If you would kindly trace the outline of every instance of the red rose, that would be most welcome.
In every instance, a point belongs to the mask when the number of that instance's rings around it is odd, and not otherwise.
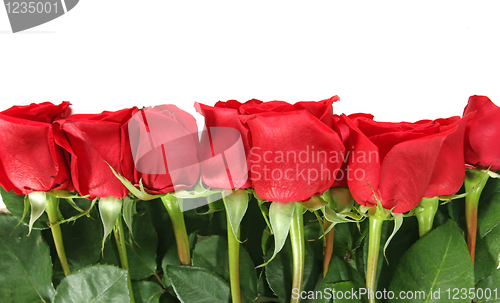
[[[72,180],[76,190],[82,195],[88,195],[92,197],[102,197],[113,196],[119,198],[126,196],[128,192],[127,188],[115,177],[109,166],[110,165],[120,174],[130,180],[133,172],[133,163],[127,129],[127,123],[137,110],[135,107],[114,112],[105,111],[100,114],[83,114],[73,115],[63,120],[57,120],[55,124],[58,130],[55,137],[56,143],[63,147],[70,155]]]
[[[231,189],[236,187],[241,188],[247,188],[251,186],[251,182],[248,177],[249,174],[246,162],[246,155],[248,155],[251,145],[251,139],[249,129],[238,117],[240,116],[239,109],[243,104],[235,100],[230,100],[226,102],[219,102],[213,107],[198,103],[195,103],[196,110],[205,117],[205,128],[200,143],[201,148],[200,153],[202,177],[203,183],[214,188]],[[261,101],[255,100],[251,100],[246,103],[253,102],[263,103]],[[228,168],[230,162],[231,164],[231,169]],[[243,145],[243,151],[240,149]]]
[[[252,172],[248,170],[250,166],[247,160],[252,144],[252,140],[248,126],[239,118],[269,112],[282,113],[298,111],[307,111],[327,126],[332,127],[333,123],[332,103],[339,100],[338,95],[328,99],[317,102],[298,102],[293,105],[283,101],[273,101],[265,102],[255,99],[249,100],[243,104],[235,100],[230,100],[226,102],[218,102],[212,107],[197,103],[195,104],[197,111],[205,117],[206,131],[202,137],[201,142],[202,176],[203,182],[209,186],[219,188],[246,188],[251,186]],[[245,155],[243,158],[243,151],[238,148],[240,137]],[[231,132],[224,128],[233,129],[238,132]],[[220,155],[225,156],[220,160]]]
[[[345,152],[344,159],[342,163],[342,167],[337,175],[334,184],[331,186],[335,188],[337,187],[348,188],[347,182],[348,176],[348,166],[349,156],[350,152],[348,151],[350,144],[350,130],[349,126],[345,123],[343,121],[339,115],[334,115],[334,119],[333,128],[339,135],[347,151]],[[361,113],[356,113],[348,116],[350,120],[356,124],[356,120],[360,118],[373,119],[373,115],[369,114]]]
[[[57,106],[47,102],[25,106],[14,106],[0,113],[0,185],[7,191],[13,190],[17,194],[27,194],[34,191],[41,191],[48,192],[55,189],[73,190],[70,180],[70,175],[63,150],[54,144],[54,137],[52,121],[70,113],[69,102],[66,101]]]
[[[471,113],[475,113],[468,123],[465,138],[465,162],[471,165],[483,168],[489,168],[494,171],[500,170],[500,108],[493,103],[488,97],[474,95],[469,98],[468,104],[464,110],[464,115]]]
[[[330,127],[332,127],[334,122],[332,107],[333,102],[336,102],[340,100],[338,96],[334,96],[330,98],[320,101],[303,101],[292,104],[282,101],[276,101],[264,102],[254,99],[249,101],[242,105],[239,109],[240,114],[244,114],[249,115],[270,112],[282,113],[300,110],[306,110],[325,124]]]
[[[461,186],[464,176],[464,161],[461,157],[465,127],[468,117],[461,120],[456,117],[445,119],[439,119],[435,121],[425,120],[414,123],[403,122],[399,123],[378,122],[367,119],[359,119],[356,126],[349,118],[343,117],[351,129],[350,144],[350,154],[349,168],[352,177],[348,179],[348,185],[355,200],[362,205],[371,206],[376,205],[375,194],[385,209],[393,209],[397,213],[405,213],[418,205],[423,197],[432,197],[440,195],[454,194]]]
[[[193,116],[173,105],[160,105],[139,110],[132,118],[129,123],[128,128],[135,166],[134,173],[134,184],[141,182],[148,193],[155,194],[167,193],[176,189],[192,187],[198,181],[200,172],[198,153],[199,155],[198,130],[196,122]]]
[[[274,106],[270,111],[243,117],[250,130],[252,141],[252,147],[248,159],[251,166],[251,176],[254,189],[259,197],[269,201],[285,202],[294,201],[304,201],[317,194],[321,194],[332,185],[342,163],[344,152],[344,146],[337,133],[332,130],[333,116],[331,107],[332,99],[316,102],[302,102],[294,105],[282,106],[277,113]],[[265,102],[257,107],[262,109]]]

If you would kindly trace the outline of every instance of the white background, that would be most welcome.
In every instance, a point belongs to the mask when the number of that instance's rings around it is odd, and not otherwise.
[[[27,31],[12,34],[5,8],[0,7],[0,111],[13,105],[47,101],[58,103],[66,99],[73,104],[73,112],[93,113],[133,106],[175,104],[201,120],[192,107],[194,101],[212,105],[219,100],[237,99],[243,101],[253,98],[264,100],[313,101],[339,95],[342,100],[333,106],[336,113],[370,112],[379,120],[392,121],[430,119],[461,114],[469,96],[475,94],[484,94],[500,105],[500,20],[495,2],[419,1],[412,5],[401,2],[366,2],[352,1],[341,4],[330,1],[298,2],[260,1],[178,1],[82,0],[75,8],[62,17]]]

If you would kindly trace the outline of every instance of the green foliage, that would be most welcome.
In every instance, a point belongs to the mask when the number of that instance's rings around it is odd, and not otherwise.
[[[57,292],[54,298],[54,303],[82,303],[86,302],[119,303],[123,303],[130,302],[129,291],[127,285],[127,270],[121,269],[113,266],[105,265],[95,265],[70,274],[65,278],[61,282],[57,289]]]
[[[474,276],[472,264],[462,232],[458,227],[456,223],[450,220],[450,221],[431,232],[419,240],[408,250],[400,261],[389,288],[396,294],[409,291],[425,293],[425,298],[410,301],[415,302],[471,302],[467,298],[456,300],[448,297],[447,290],[455,288],[462,289],[474,288]],[[440,291],[440,298],[436,299],[435,291]],[[395,303],[400,299],[394,299]]]
[[[173,287],[181,302],[186,303],[215,303],[230,302],[230,294],[229,283],[214,273],[208,270],[203,268],[180,266],[173,266],[171,265],[166,268]]]
[[[54,289],[52,283],[52,266],[49,253],[49,246],[42,239],[41,232],[37,230],[33,230],[30,236],[26,236],[28,232],[28,226],[20,226],[16,228],[18,221],[16,218],[4,214],[0,214],[0,302],[10,302],[14,303],[23,302],[51,302],[54,295]]]
[[[135,302],[162,303],[195,302],[231,302],[228,256],[227,233],[227,212],[221,199],[216,207],[203,206],[183,213],[192,253],[192,267],[180,266],[175,238],[168,213],[159,199],[147,201],[128,201],[122,210],[125,219],[124,233],[130,270],[120,269],[119,255],[113,235],[109,236],[101,253],[101,242],[104,232],[98,205],[76,220],[60,224],[67,258],[72,273],[65,278],[56,251],[45,213],[34,223],[31,235],[27,236],[31,208],[25,208],[25,197],[0,189],[2,197],[12,215],[0,215],[0,302],[129,302],[128,272],[132,280]],[[419,239],[417,220],[411,216],[404,218],[402,226],[388,245],[386,253],[389,264],[383,259],[383,246],[393,231],[394,221],[385,221],[383,225],[376,283],[377,290],[389,290],[397,294],[401,291],[423,291],[428,299],[408,299],[404,302],[499,302],[500,271],[500,180],[490,178],[483,191],[479,204],[476,255],[474,271],[464,239],[465,226],[464,199],[457,199],[439,207],[434,223],[434,231]],[[280,203],[259,202],[251,195],[246,207],[229,201],[230,220],[240,229],[240,282],[242,302],[289,302],[292,294],[292,253],[288,230],[293,207]],[[311,211],[304,212],[305,255],[305,269],[302,302],[367,302],[365,296],[348,299],[330,297],[333,291],[336,295],[364,288],[368,246],[368,221],[337,224],[334,228],[334,248],[327,274],[323,279],[323,224]],[[61,197],[59,204],[61,220],[75,217],[92,205],[90,199],[74,198],[74,206]],[[483,297],[473,299],[457,297],[449,299],[448,289],[453,293],[454,288],[465,289]],[[429,299],[429,291],[440,288],[440,299]],[[402,301],[379,299],[377,303],[398,302]],[[270,260],[276,252],[276,257],[263,267],[255,268]],[[267,218],[275,234],[272,234],[266,222]],[[489,291],[492,297],[486,298]]]
[[[227,238],[219,236],[213,236],[209,238],[199,241],[194,250],[193,262],[193,266],[205,268],[212,271],[229,283],[228,249]],[[258,295],[257,288],[257,276],[255,267],[250,257],[244,248],[240,247],[240,281],[242,296],[242,302],[254,302]]]

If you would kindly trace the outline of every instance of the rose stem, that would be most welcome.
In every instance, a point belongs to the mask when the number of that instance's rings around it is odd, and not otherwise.
[[[235,237],[228,215],[227,220],[228,246],[229,263],[230,277],[230,283],[232,299],[232,303],[241,303],[240,283],[239,268],[239,258],[240,244],[238,240],[240,233],[240,228],[238,227],[237,235]]]
[[[115,225],[113,229],[116,242],[119,253],[121,267],[128,270],[128,286],[130,294],[131,303],[135,303],[133,292],[131,280],[129,267],[127,253],[124,236],[122,220],[120,214],[116,221]]]
[[[382,226],[385,219],[383,209],[379,209],[379,207],[374,207],[369,211],[375,211],[375,215],[370,215],[369,220],[369,240],[368,257],[366,277],[366,285],[368,293],[368,303],[375,303],[375,286],[377,271],[378,260],[380,247],[381,236]],[[373,293],[371,296],[371,291]]]
[[[335,227],[333,227],[325,236],[324,246],[323,255],[324,253],[323,268],[323,277],[324,279],[327,273],[331,262],[333,251],[334,235],[334,231]],[[326,230],[330,227],[332,223],[325,219],[324,222],[324,230]]]
[[[295,207],[290,228],[290,237],[292,246],[293,266],[292,293],[301,293],[302,289],[304,271],[305,249],[305,238],[304,234],[303,211],[303,205],[299,202],[295,202]],[[300,300],[300,296],[296,297],[292,295],[290,303],[298,303]]]
[[[190,266],[191,262],[189,242],[183,215],[178,203],[177,198],[170,194],[168,194],[161,197],[161,199],[170,217],[172,224],[177,245],[178,254],[181,265],[185,265]]]
[[[416,209],[416,216],[418,221],[419,231],[419,236],[422,237],[428,233],[432,229],[435,216],[437,212],[439,205],[439,197],[434,197],[432,198],[423,198],[419,204]]]
[[[51,194],[46,194],[47,200],[46,206],[45,210],[48,216],[50,222],[50,226],[51,230],[57,253],[63,269],[65,276],[67,276],[70,272],[69,266],[67,260],[63,243],[63,239],[59,222],[59,199]]]
[[[467,170],[466,175],[464,182],[466,192],[468,193],[465,198],[466,202],[466,213],[467,239],[467,243],[473,265],[475,260],[475,251],[477,231],[477,216],[479,199],[483,189],[489,176],[488,174],[475,170]]]

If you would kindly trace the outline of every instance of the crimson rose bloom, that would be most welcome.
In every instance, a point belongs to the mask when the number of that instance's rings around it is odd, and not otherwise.
[[[199,103],[195,104],[197,111],[205,117],[206,130],[201,140],[202,178],[203,182],[211,187],[228,189],[236,187],[245,188],[252,186],[252,172],[249,168],[251,163],[247,163],[252,143],[249,127],[243,120],[249,115],[253,116],[267,112],[282,113],[306,110],[330,128],[333,124],[332,103],[339,100],[338,95],[328,99],[317,102],[310,102],[306,101],[298,102],[293,105],[283,101],[273,101],[265,102],[255,99],[242,103],[235,100],[224,102],[219,101],[212,107]],[[240,150],[238,143],[240,139],[244,150]],[[234,133],[224,128],[235,129]],[[223,155],[224,159],[219,159],[218,155]]]
[[[454,194],[461,186],[465,173],[462,152],[465,128],[469,117],[462,119],[455,117],[447,119],[439,119],[434,121],[424,120],[413,123],[402,122],[398,123],[378,122],[366,119],[359,119],[356,126],[348,117],[343,118],[351,130],[350,141],[351,157],[349,163],[349,169],[352,177],[348,179],[349,188],[355,200],[362,205],[371,206],[377,205],[374,195],[381,201],[383,208],[390,209],[397,213],[405,213],[418,205],[423,197],[432,197],[442,195]]]
[[[52,121],[58,118],[64,117],[70,113],[69,107],[70,103],[66,101],[57,106],[49,102],[24,106],[14,106],[0,113],[0,185],[7,191],[13,190],[17,194],[27,194],[34,191],[41,191],[48,192],[55,189],[73,190],[70,180],[70,175],[63,149],[55,145]]]
[[[494,171],[500,170],[500,108],[493,103],[488,97],[475,95],[469,98],[468,104],[464,110],[464,115],[475,112],[467,126],[465,138],[465,162],[471,165],[483,168],[489,168]]]
[[[129,122],[128,129],[135,166],[134,171],[134,183],[138,185],[141,181],[147,193],[156,194],[167,193],[176,189],[192,187],[198,181],[200,172],[199,157],[198,128],[193,116],[173,105],[162,105],[142,109],[135,114]]]
[[[63,120],[58,120],[54,123],[58,130],[55,137],[57,144],[61,146],[70,154],[72,179],[75,189],[82,195],[90,195],[91,198],[113,196],[119,198],[126,196],[129,191],[113,173],[108,165],[113,167],[117,173],[131,181],[133,170],[133,163],[127,129],[127,123],[137,110],[135,107],[114,112],[105,111],[100,114],[81,114],[73,115]]]
[[[291,105],[284,102],[274,102],[268,106],[264,103],[246,108],[244,112],[250,114],[241,118],[249,127],[252,140],[252,147],[248,159],[251,166],[251,177],[254,189],[259,197],[269,201],[285,202],[309,200],[311,196],[322,193],[331,187],[342,163],[344,152],[344,146],[337,133],[331,129],[333,122],[332,103],[339,99],[336,97],[318,102],[301,102]]]
[[[343,121],[339,115],[334,115],[334,119],[333,128],[339,135],[345,147],[350,146],[350,130],[349,126],[345,123]],[[341,169],[337,175],[334,183],[331,187],[339,187],[346,188],[348,187],[347,183],[348,175],[348,164],[350,152],[349,153],[348,147],[347,150],[345,153]],[[373,119],[373,115],[364,113],[356,113],[347,116],[355,125],[357,119],[362,118],[369,119]]]

